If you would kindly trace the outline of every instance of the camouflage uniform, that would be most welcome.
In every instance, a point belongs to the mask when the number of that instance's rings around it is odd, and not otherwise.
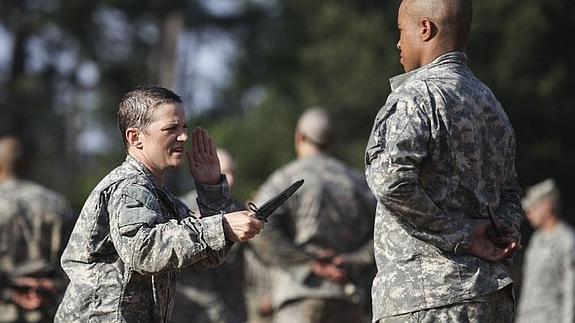
[[[518,308],[517,323],[540,322],[575,322],[575,231],[565,223],[559,223],[551,233],[540,230],[536,231],[532,237],[526,252],[526,261],[524,267],[524,281]]]
[[[289,322],[293,322],[295,317],[281,314],[285,309],[299,314],[300,322],[319,322],[323,320],[312,320],[313,314],[318,308],[329,306],[331,300],[340,305],[337,307],[340,313],[356,313],[356,322],[361,310],[358,290],[364,286],[358,285],[358,275],[352,275],[367,267],[373,266],[372,234],[375,208],[375,201],[366,184],[363,176],[334,158],[324,154],[316,154],[290,163],[272,174],[259,191],[255,200],[255,205],[260,205],[297,180],[304,179],[306,183],[269,218],[269,223],[260,236],[251,241],[262,260],[277,266],[273,278],[273,304],[277,311],[274,321],[281,322],[283,317]],[[353,258],[351,283],[343,284],[335,283],[314,275],[311,271],[311,255],[322,249],[332,249],[337,254],[347,254]],[[317,299],[325,301],[320,304],[305,302],[310,299]],[[302,307],[294,309],[295,302],[300,302]]]
[[[176,292],[172,323],[240,323],[246,321],[246,313],[243,292],[243,261],[241,245],[236,243],[223,264],[210,270],[199,271],[183,269]],[[193,190],[180,199],[199,216],[199,209],[196,201],[197,197],[197,192]],[[244,209],[242,205],[236,202],[233,209],[238,210]]]
[[[377,321],[381,323],[416,323],[425,322],[450,323],[455,322],[459,323],[470,322],[493,323],[503,323],[512,321],[514,303],[509,301],[512,296],[512,288],[510,286],[493,293],[483,296],[476,297],[471,300],[460,303],[455,305],[451,305],[408,313],[385,318]]]
[[[68,202],[63,196],[34,183],[22,180],[10,180],[0,183],[0,276],[12,280],[22,277],[53,278],[55,283],[64,291],[66,281],[65,276],[59,265],[59,258],[70,233],[74,220],[72,211]],[[52,306],[30,311],[22,309],[11,301],[11,290],[2,287],[0,282],[0,322],[47,322],[52,320],[57,306],[57,298]]]
[[[91,193],[82,210],[62,258],[62,265],[71,281],[56,316],[56,322],[167,322],[171,313],[178,270],[188,266],[199,269],[217,266],[231,246],[225,239],[222,222],[222,215],[216,215],[196,220],[186,206],[167,191],[154,183],[153,176],[145,166],[128,155],[125,162],[105,177]],[[229,210],[231,206],[228,187],[224,177],[219,185],[198,185],[201,213],[208,215]]]
[[[262,311],[262,306],[271,305],[271,297],[274,283],[272,279],[273,275],[272,273],[273,267],[266,264],[259,258],[251,245],[251,241],[248,241],[243,250],[245,279],[244,282],[244,291],[248,323],[272,323],[272,317],[271,308]]]
[[[521,219],[520,193],[514,164],[515,152],[514,134],[507,116],[489,88],[476,78],[468,68],[465,53],[451,52],[418,69],[391,79],[392,92],[377,116],[366,151],[366,176],[371,189],[378,200],[375,228],[375,254],[378,271],[372,287],[374,321],[396,315],[460,303],[495,292],[512,283],[507,266],[502,263],[491,263],[461,252],[470,243],[474,227],[488,220],[487,204],[500,222],[519,230]]]

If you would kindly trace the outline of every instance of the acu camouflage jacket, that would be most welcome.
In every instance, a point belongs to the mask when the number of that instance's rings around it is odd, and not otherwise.
[[[48,321],[54,314],[58,304],[47,304],[38,310],[26,310],[15,304],[12,299],[13,290],[3,285],[2,278],[13,280],[24,277],[49,278],[62,290],[66,287],[67,280],[59,265],[59,259],[70,234],[75,219],[69,203],[64,196],[33,182],[17,179],[13,179],[0,182],[0,322],[25,322]],[[62,293],[58,293],[54,298],[59,298]]]
[[[275,266],[273,272],[273,302],[276,308],[289,301],[305,298],[342,299],[352,301],[360,301],[361,295],[356,295],[365,284],[364,277],[369,274],[374,263],[372,234],[375,212],[375,200],[362,174],[335,158],[322,152],[305,158],[295,160],[275,171],[260,188],[255,199],[256,205],[260,205],[277,194],[297,180],[304,179],[305,183],[300,189],[270,216],[268,224],[259,237],[250,241],[257,254],[264,262]],[[339,284],[317,276],[312,271],[312,258],[320,250],[333,250],[335,254],[344,256],[349,260],[350,284]]]
[[[191,265],[196,268],[213,267],[220,263],[231,245],[225,241],[221,214],[196,220],[188,208],[165,189],[154,184],[152,174],[139,162],[128,156],[125,162],[106,176],[91,193],[82,210],[61,260],[62,266],[71,280],[56,316],[55,322],[166,322],[170,317],[178,270]],[[212,214],[228,210],[231,206],[227,183],[223,177],[220,185],[210,186],[198,184],[199,204],[203,214]]]
[[[462,243],[469,243],[474,227],[486,220],[488,206],[500,222],[518,229],[521,221],[521,211],[515,165],[515,140],[513,130],[506,114],[490,89],[473,75],[466,65],[467,59],[464,53],[452,52],[441,56],[431,63],[418,69],[391,79],[392,92],[377,116],[366,151],[366,176],[371,189],[378,200],[375,228],[375,254],[378,271],[372,287],[374,321],[386,317],[460,302],[501,289],[512,282],[504,264],[487,262],[473,256],[459,252]]]

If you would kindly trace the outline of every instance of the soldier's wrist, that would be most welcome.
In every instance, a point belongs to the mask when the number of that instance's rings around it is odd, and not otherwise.
[[[462,241],[458,243],[457,243],[453,251],[456,255],[468,254],[470,249],[471,249],[471,242],[469,241]]]

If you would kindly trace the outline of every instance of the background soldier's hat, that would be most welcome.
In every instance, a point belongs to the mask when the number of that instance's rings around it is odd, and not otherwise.
[[[526,192],[526,196],[522,199],[521,203],[524,210],[528,210],[543,201],[549,199],[559,200],[560,195],[559,190],[554,179],[548,179],[544,181],[534,185],[528,188]]]

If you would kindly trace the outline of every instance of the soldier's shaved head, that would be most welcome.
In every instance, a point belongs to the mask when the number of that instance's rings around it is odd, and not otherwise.
[[[423,19],[429,19],[437,28],[437,35],[442,42],[447,42],[446,46],[454,46],[460,49],[464,48],[469,34],[472,17],[472,4],[471,0],[403,0],[402,5],[407,11],[409,16],[419,21]]]
[[[12,176],[17,175],[21,169],[23,165],[24,156],[23,149],[21,141],[17,138],[12,136],[4,136],[0,138],[0,172],[4,176]]]
[[[318,147],[323,148],[327,147],[332,142],[333,136],[333,132],[331,120],[329,114],[325,109],[316,107],[306,110],[300,117],[297,124],[297,131]]]

